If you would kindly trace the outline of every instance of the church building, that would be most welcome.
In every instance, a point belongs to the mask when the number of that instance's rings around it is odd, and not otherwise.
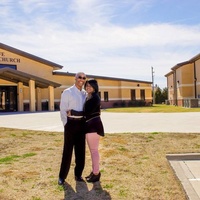
[[[0,43],[0,112],[27,111],[33,112],[38,111],[52,111],[59,110],[60,99],[62,91],[74,84],[75,74],[76,72],[72,73],[60,71],[63,67],[63,66],[15,48],[2,43]],[[106,108],[123,105],[131,105],[131,102],[138,101],[144,101],[146,106],[152,103],[152,82],[148,81],[144,81],[100,76],[86,74],[88,78],[94,78],[98,81],[102,108]]]

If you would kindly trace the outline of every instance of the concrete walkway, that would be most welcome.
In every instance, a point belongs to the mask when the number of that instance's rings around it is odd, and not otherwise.
[[[190,113],[110,113],[104,111],[101,116],[104,126],[106,133],[126,133],[124,132],[139,133],[159,132],[184,133],[200,133],[200,112]],[[0,113],[0,127],[5,127],[23,129],[48,131],[63,132],[63,126],[60,120],[59,112],[40,112],[34,113],[26,112],[20,113]],[[193,200],[200,200],[200,154],[184,154],[182,155],[168,155],[166,156],[169,162],[175,173],[181,182],[186,192],[188,199]]]
[[[184,189],[189,200],[199,200],[200,198],[200,153],[194,153],[192,154],[179,154],[167,155],[167,158],[170,163],[171,166],[175,172],[176,176],[178,177],[181,182]]]
[[[147,132],[145,133],[154,132],[160,132],[193,133],[200,133],[200,112],[188,113],[111,113],[104,111],[101,115],[105,130],[106,133],[119,133],[130,132],[134,133]],[[61,132],[63,131],[63,126],[60,120],[60,116],[59,112],[39,112],[35,113],[25,112],[21,113],[15,112],[17,113],[0,113],[0,127],[21,128],[19,129],[39,130]]]

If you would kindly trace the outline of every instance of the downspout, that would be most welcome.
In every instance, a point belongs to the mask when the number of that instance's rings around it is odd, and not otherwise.
[[[177,107],[178,102],[177,99],[177,87],[176,74],[176,70],[173,70],[174,74],[174,79],[173,77],[174,81],[174,84],[173,82],[174,88],[174,102]]]
[[[196,81],[197,83],[196,72],[196,62],[194,62],[194,88],[195,100],[197,97],[197,88]]]

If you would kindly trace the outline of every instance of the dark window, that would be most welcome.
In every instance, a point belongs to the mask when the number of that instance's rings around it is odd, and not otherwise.
[[[108,96],[108,92],[104,92],[104,101],[108,102],[107,101],[109,100]]]
[[[136,94],[135,90],[131,90],[131,98],[132,102],[134,100],[136,100]]]
[[[145,100],[145,90],[140,90],[140,94],[141,100]]]
[[[9,68],[16,69],[17,68],[16,65],[2,64],[0,64],[0,69],[7,67]]]

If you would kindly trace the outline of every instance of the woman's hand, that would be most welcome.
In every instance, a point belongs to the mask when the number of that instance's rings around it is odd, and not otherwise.
[[[67,114],[68,117],[71,116],[71,110],[69,110],[68,109]]]

